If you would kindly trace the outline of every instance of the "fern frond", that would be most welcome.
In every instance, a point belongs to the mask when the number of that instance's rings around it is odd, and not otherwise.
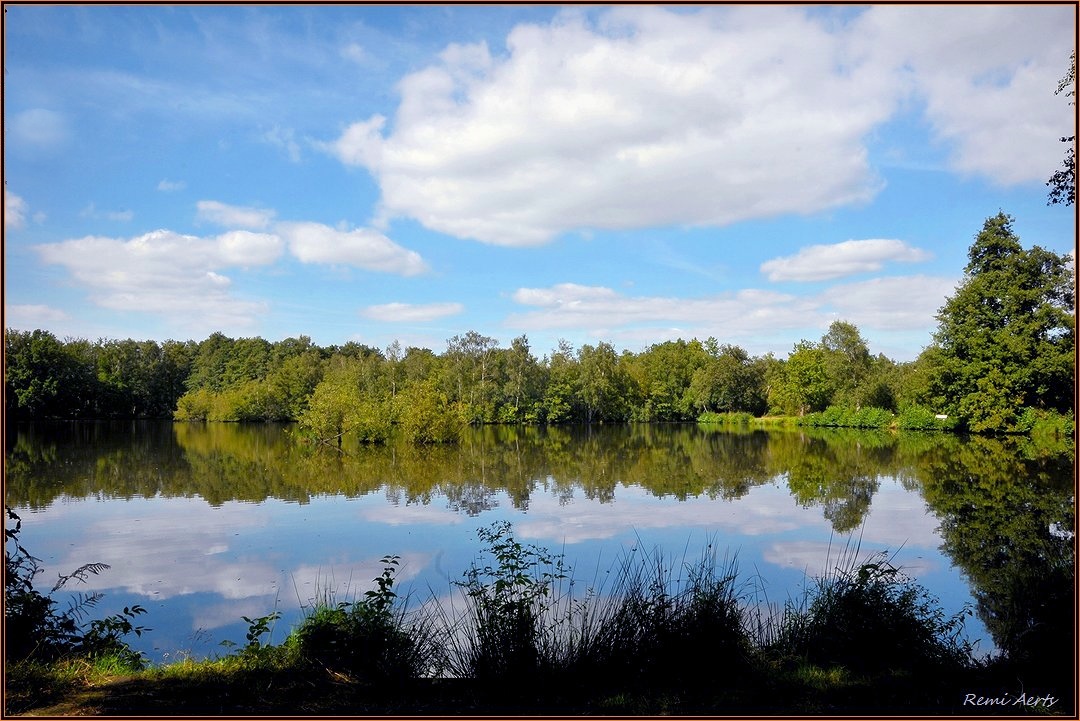
[[[68,575],[58,574],[58,580],[54,586],[52,592],[56,591],[63,587],[69,580],[74,579],[82,583],[86,582],[88,574],[96,575],[110,568],[109,564],[99,563],[89,563],[80,567]]]
[[[88,613],[88,611],[96,606],[105,595],[97,591],[89,594],[80,593],[73,599],[69,603],[68,608],[62,615],[66,618],[70,618],[80,622]]]

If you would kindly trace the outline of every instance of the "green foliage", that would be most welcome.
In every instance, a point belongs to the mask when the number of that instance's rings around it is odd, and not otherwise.
[[[377,587],[366,592],[362,601],[317,607],[292,634],[291,641],[304,661],[360,679],[375,681],[402,681],[437,672],[441,666],[441,651],[435,643],[427,617],[410,615],[394,590],[399,556],[388,556],[381,559],[384,566],[382,574],[374,580]]]
[[[972,613],[968,608],[952,617],[944,614],[935,598],[893,566],[884,553],[861,563],[856,562],[853,555],[847,567],[838,566],[831,573],[816,579],[805,606],[789,602],[779,623],[779,631],[772,645],[779,653],[803,658],[820,667],[840,666],[865,672],[903,669],[910,673],[925,673],[933,670],[962,668],[973,663],[972,648],[961,638],[964,618]]]
[[[742,348],[729,345],[719,346],[713,338],[705,346],[710,349],[708,358],[703,365],[694,371],[688,392],[695,406],[705,411],[726,413],[741,412],[756,414],[764,413],[767,408],[764,386],[765,364],[751,360]]]
[[[749,426],[753,417],[750,413],[742,412],[737,413],[733,412],[719,413],[710,411],[701,414],[697,419],[697,423],[729,426],[744,427]]]
[[[5,329],[5,399],[7,409],[18,417],[76,417],[82,414],[81,401],[73,391],[86,387],[90,381],[89,369],[81,366],[60,341],[47,331],[22,332]]]
[[[400,428],[404,437],[411,442],[418,444],[433,444],[456,443],[466,422],[461,406],[450,403],[445,394],[441,393],[430,380],[412,385],[400,395]]]
[[[834,381],[830,376],[828,368],[828,356],[824,350],[807,342],[803,342],[796,345],[783,367],[783,371],[776,392],[779,404],[778,408],[790,415],[804,415],[809,412],[820,411],[826,407],[833,394]]]
[[[364,443],[380,443],[386,441],[391,434],[393,415],[390,400],[365,391],[365,386],[372,388],[376,385],[368,375],[371,364],[357,358],[336,356],[315,389],[299,418],[300,426],[320,442],[341,444],[343,436],[350,433]]]
[[[859,428],[870,428],[887,429],[894,423],[895,417],[891,412],[882,408],[870,407],[854,408],[831,405],[821,412],[810,414],[799,419],[800,425],[824,427]]]
[[[551,598],[554,583],[567,576],[560,557],[552,556],[546,549],[518,542],[513,536],[511,523],[503,521],[476,532],[495,561],[481,566],[474,563],[458,583],[469,602],[470,632],[464,647],[454,660],[458,673],[483,680],[525,681],[541,669],[542,618],[546,600]]]
[[[916,405],[910,405],[901,409],[897,419],[897,427],[902,430],[931,431],[950,431],[959,428],[959,420],[953,416],[948,416],[944,418],[937,418],[938,414],[927,408]]]
[[[146,664],[141,654],[131,649],[122,638],[133,632],[137,637],[152,629],[134,624],[135,618],[147,612],[142,606],[135,604],[123,608],[121,613],[115,614],[102,619],[90,621],[89,626],[77,643],[74,650],[93,659],[107,659],[111,665],[126,669],[140,669]]]
[[[971,247],[964,281],[938,313],[939,326],[934,338],[939,349],[932,383],[940,387],[948,405],[944,412],[960,415],[970,430],[977,432],[1008,432],[1014,427],[1024,406],[1065,412],[1072,408],[1074,387],[1074,332],[1073,282],[1069,256],[1060,256],[1037,246],[1025,251],[1011,228],[1013,218],[1001,213],[987,220]]]
[[[123,641],[124,636],[134,632],[137,636],[150,629],[132,623],[136,617],[146,612],[137,604],[123,609],[122,613],[90,621],[85,629],[80,624],[87,614],[103,597],[99,594],[79,594],[65,611],[58,611],[52,594],[61,589],[71,580],[82,581],[109,568],[106,564],[97,563],[85,564],[66,576],[61,574],[49,593],[43,594],[34,587],[34,579],[41,574],[40,560],[31,555],[20,543],[21,519],[10,507],[5,506],[8,521],[14,525],[5,527],[5,599],[4,652],[9,661],[54,662],[64,657],[107,658],[128,669],[142,668],[144,659]]]
[[[1062,414],[1052,411],[1030,408],[1024,408],[1016,423],[1016,430],[1023,433],[1028,433],[1035,437],[1048,437],[1063,438],[1075,436],[1075,419],[1072,411]]]

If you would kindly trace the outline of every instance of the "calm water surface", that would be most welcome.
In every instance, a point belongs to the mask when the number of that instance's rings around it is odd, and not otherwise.
[[[751,598],[780,604],[856,545],[863,556],[882,550],[939,599],[948,613],[975,608],[966,635],[987,653],[1033,622],[1065,623],[1025,600],[1017,588],[1072,583],[1073,454],[1071,441],[1039,445],[1028,439],[961,438],[944,434],[825,431],[732,432],[692,425],[549,428],[492,427],[470,430],[458,447],[420,449],[396,443],[370,448],[346,442],[345,452],[313,451],[292,440],[288,426],[140,422],[18,425],[7,438],[6,501],[23,519],[22,544],[43,561],[42,589],[85,562],[104,562],[112,568],[71,590],[106,594],[93,615],[98,618],[137,602],[149,611],[139,622],[154,629],[131,644],[154,662],[227,653],[222,640],[243,644],[247,617],[283,612],[271,640],[278,643],[314,599],[353,600],[372,587],[385,555],[401,556],[400,583],[420,600],[447,595],[481,550],[475,531],[500,519],[512,522],[517,539],[563,553],[583,585],[596,584],[624,553],[659,550],[673,561],[696,559],[710,543],[722,558],[735,558]]]

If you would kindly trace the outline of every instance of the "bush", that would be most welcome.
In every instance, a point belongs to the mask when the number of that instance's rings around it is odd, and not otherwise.
[[[857,410],[839,406],[829,406],[822,412],[810,414],[800,419],[800,425],[815,427],[873,428],[889,428],[894,420],[893,414],[886,409],[874,407],[862,407]]]
[[[902,408],[897,419],[897,427],[903,430],[942,431],[953,431],[959,428],[959,420],[952,416],[944,418],[938,418],[936,412],[921,406],[911,405]]]
[[[752,414],[745,412],[736,412],[720,413],[708,411],[701,414],[697,419],[697,423],[722,425],[731,426],[748,426],[753,419]]]
[[[458,584],[467,599],[467,635],[453,653],[453,666],[456,674],[486,681],[520,682],[533,678],[545,666],[550,666],[552,659],[542,659],[541,648],[545,641],[541,623],[547,614],[555,582],[567,577],[560,557],[554,557],[546,549],[520,543],[514,538],[510,523],[503,521],[478,531],[479,538],[487,544],[496,564],[472,565]]]
[[[425,444],[457,443],[465,423],[460,407],[456,404],[451,404],[445,395],[438,390],[432,381],[427,380],[410,386],[399,397],[401,405],[400,426],[405,438],[413,443]]]
[[[384,571],[376,580],[377,589],[366,592],[364,600],[317,608],[293,633],[290,641],[305,661],[361,679],[372,681],[403,680],[417,678],[437,670],[441,664],[432,633],[422,617],[410,622],[393,589],[398,556],[383,557]]]
[[[1064,415],[1051,410],[1043,410],[1032,408],[1025,408],[1018,418],[1015,428],[1016,431],[1038,437],[1072,437],[1075,432],[1075,419],[1071,410]]]
[[[971,647],[961,638],[964,616],[972,614],[970,609],[948,618],[927,591],[902,575],[882,553],[864,563],[836,569],[817,580],[809,595],[809,607],[798,608],[789,603],[780,625],[780,633],[771,646],[782,655],[799,657],[822,667],[841,666],[858,672],[879,672],[901,669],[912,672],[965,667],[972,663]]]

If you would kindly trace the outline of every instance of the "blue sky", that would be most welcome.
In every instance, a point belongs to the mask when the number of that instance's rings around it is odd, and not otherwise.
[[[784,358],[799,339],[817,340],[836,318],[856,323],[874,352],[909,361],[930,341],[936,311],[961,279],[968,246],[986,218],[1005,210],[1024,244],[1071,254],[1076,232],[1073,208],[1047,207],[1045,181],[1060,166],[1076,110],[1055,90],[1074,48],[1075,6],[974,6],[340,6],[5,6],[4,163],[5,326],[83,338],[202,339],[214,331],[276,340],[305,333],[321,346],[355,340],[382,348],[394,340],[442,352],[447,338],[473,329],[507,344],[524,333],[538,358],[565,339],[575,346],[602,341],[636,352],[660,340],[710,337]]]

